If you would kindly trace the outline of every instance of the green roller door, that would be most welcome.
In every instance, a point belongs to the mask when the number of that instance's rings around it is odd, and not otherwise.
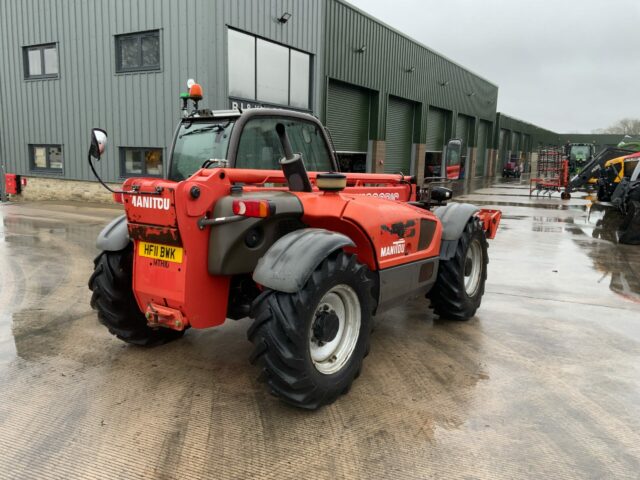
[[[499,167],[501,171],[503,166],[508,160],[508,152],[510,148],[510,137],[511,139],[510,131],[506,129],[500,129],[499,140],[499,152],[501,161]]]
[[[327,119],[327,125],[331,133],[337,151],[348,152],[368,152],[370,96],[368,90],[362,89],[341,82],[330,81],[328,90]]]
[[[444,110],[432,107],[428,109],[427,126],[426,151],[436,151],[434,152],[442,151],[445,143],[446,115]]]
[[[512,156],[517,155],[520,149],[520,133],[518,132],[512,132],[511,147]]]
[[[531,152],[531,139],[530,135],[526,134],[523,137],[523,150],[528,153]]]
[[[411,164],[411,155],[413,139],[414,109],[414,103],[390,96],[388,106],[386,129],[387,133],[386,138],[385,167],[385,173],[391,173],[402,172],[406,174],[410,174]]]
[[[463,115],[459,115],[457,119],[456,126],[456,132],[455,137],[462,139],[462,147],[463,155],[466,155],[466,149],[469,144],[469,137],[471,133],[471,118],[467,116]]]
[[[489,122],[481,120],[478,126],[478,136],[477,155],[475,175],[478,176],[483,176],[485,172],[485,166],[487,155],[488,136],[491,130],[491,125]]]

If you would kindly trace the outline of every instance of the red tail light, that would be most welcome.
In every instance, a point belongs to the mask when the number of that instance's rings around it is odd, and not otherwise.
[[[112,193],[113,199],[116,203],[124,204],[122,203],[124,203],[123,195],[120,193]]]
[[[254,200],[245,199],[241,200],[233,200],[233,211],[234,215],[239,215],[248,217],[263,218],[268,217],[275,214],[275,205],[267,200]]]

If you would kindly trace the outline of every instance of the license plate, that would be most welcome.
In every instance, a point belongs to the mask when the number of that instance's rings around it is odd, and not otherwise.
[[[144,257],[167,261],[177,263],[182,263],[183,257],[183,248],[146,242],[139,242],[138,247],[138,255]]]

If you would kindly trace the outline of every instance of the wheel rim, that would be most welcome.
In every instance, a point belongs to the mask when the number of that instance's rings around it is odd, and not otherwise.
[[[309,349],[311,358],[315,367],[319,372],[327,375],[335,373],[342,369],[351,357],[355,349],[359,336],[361,321],[361,311],[359,299],[355,291],[347,285],[342,284],[333,287],[323,296],[316,308],[309,334]],[[325,314],[336,315],[338,324],[337,332],[333,338],[328,341],[318,338],[316,325],[320,316]]]
[[[468,296],[474,296],[477,292],[480,286],[482,271],[482,249],[480,243],[477,239],[474,239],[469,246],[466,253],[464,275],[465,290]]]

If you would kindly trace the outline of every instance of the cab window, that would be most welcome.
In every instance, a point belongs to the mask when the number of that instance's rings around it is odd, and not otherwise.
[[[318,126],[312,123],[301,120],[282,118],[257,118],[247,122],[240,137],[235,164],[236,168],[280,170],[279,161],[284,155],[276,130],[277,123],[284,123],[294,153],[301,153],[306,167],[308,171],[332,171],[330,156],[322,132]]]

